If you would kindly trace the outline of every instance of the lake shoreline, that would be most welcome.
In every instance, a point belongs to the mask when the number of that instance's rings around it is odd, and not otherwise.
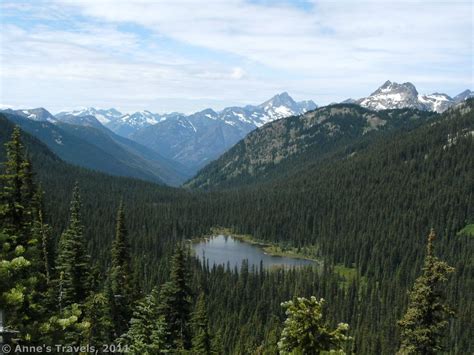
[[[210,235],[205,235],[201,237],[194,238],[190,240],[193,243],[198,243],[204,241],[206,241],[219,235],[228,236],[240,241],[259,248],[263,250],[264,254],[274,257],[284,257],[297,259],[306,260],[318,263],[322,262],[321,260],[298,252],[294,250],[284,250],[282,246],[276,243],[272,243],[255,239],[253,236],[246,234],[246,235],[234,233],[231,229],[222,227],[212,227]]]

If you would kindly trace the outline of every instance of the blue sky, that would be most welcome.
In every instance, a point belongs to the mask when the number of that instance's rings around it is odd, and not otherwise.
[[[3,0],[0,4],[1,31],[0,38],[0,105],[22,108],[43,106],[53,112],[87,106],[104,108],[115,107],[125,112],[148,109],[155,112],[191,112],[208,107],[219,109],[232,105],[257,104],[282,91],[288,91],[296,100],[311,99],[321,105],[346,99],[367,96],[387,79],[398,82],[412,81],[421,93],[444,92],[452,96],[473,86],[473,6],[471,1],[426,1],[404,0],[393,1],[231,0],[196,1],[192,0],[91,0],[13,1]]]

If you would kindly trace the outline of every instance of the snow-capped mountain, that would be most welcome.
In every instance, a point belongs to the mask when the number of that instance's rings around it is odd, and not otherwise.
[[[461,102],[469,98],[474,97],[474,92],[468,89],[459,94],[454,97],[453,100],[457,103]]]
[[[295,102],[289,95],[287,92],[282,92],[284,93],[279,94],[259,105],[258,108],[261,108],[265,113],[261,120],[264,124],[278,119],[295,115],[298,115],[317,108],[317,105],[312,101],[303,101],[299,103]]]
[[[414,108],[418,109],[438,112],[442,112],[446,110],[450,107],[459,102],[474,95],[469,89],[465,91],[453,98],[446,94],[440,93],[436,93],[423,95],[419,94],[416,88],[413,84],[408,82],[400,84],[388,80],[368,97],[357,100],[348,99],[343,103],[356,103],[364,107],[375,110],[393,109],[400,108]]]
[[[146,110],[144,111],[136,112],[132,114],[126,114],[115,120],[115,122],[119,121],[123,123],[133,127],[143,127],[155,124],[161,121],[160,115],[152,113]]]
[[[296,102],[291,98],[287,92],[275,95],[275,96],[261,104],[256,106],[250,105],[243,107],[228,107],[218,113],[218,118],[226,123],[234,126],[249,125],[254,128],[259,127],[269,122],[286,117],[303,114],[308,111],[316,109],[317,105],[312,100]]]
[[[152,149],[158,151],[166,157],[177,161],[196,170],[219,156],[238,141],[244,137],[251,131],[267,123],[282,118],[302,114],[317,107],[315,103],[310,101],[295,102],[285,91],[257,106],[249,105],[242,107],[229,107],[217,112],[211,109],[206,109],[188,116],[179,114],[163,116],[160,122],[154,125],[143,128],[132,134],[130,138]]]
[[[427,95],[418,95],[418,101],[425,105],[425,110],[433,111],[441,113],[445,111],[455,103],[453,99],[449,96],[445,94],[441,93],[435,93]]]
[[[66,123],[72,125],[87,127],[92,127],[102,129],[104,129],[104,127],[101,123],[95,116],[91,115],[79,116],[67,115],[63,115],[60,117],[56,117],[57,122],[55,123],[59,124],[62,123]]]
[[[113,108],[107,110],[92,108],[92,107],[66,112],[57,113],[56,118],[61,121],[65,121],[67,118],[67,123],[81,125],[89,125],[89,123],[82,118],[88,116],[93,116],[102,124],[116,133],[125,137],[130,137],[140,130],[147,127],[160,123],[170,118],[173,119],[180,118],[180,120],[175,120],[176,123],[181,122],[183,117],[192,117],[192,120],[198,118],[218,120],[247,132],[274,120],[294,115],[298,115],[317,108],[317,106],[312,100],[297,102],[290,97],[288,93],[284,92],[275,96],[259,105],[248,105],[244,107],[229,107],[217,112],[211,109],[207,109],[190,115],[185,115],[177,112],[164,114],[159,114],[148,111],[143,111],[132,113],[123,114]],[[74,117],[79,118],[74,122]]]
[[[411,107],[421,109],[425,107],[418,99],[418,93],[414,85],[410,83],[398,84],[387,81],[368,97],[358,100],[358,103],[362,106],[371,109],[378,110],[400,108]]]
[[[33,121],[45,122],[45,121],[54,123],[55,121],[56,123],[56,118],[48,111],[41,107],[40,108],[30,109],[21,109],[17,110],[9,109],[3,110],[3,112],[15,114]]]
[[[94,116],[101,124],[106,125],[110,122],[114,121],[124,115],[122,113],[113,108],[107,109],[108,110],[102,109],[96,109],[92,107],[84,108],[68,112],[64,111],[57,114],[56,113],[56,117],[59,118],[66,116],[84,117],[85,116]]]
[[[136,112],[131,114],[125,114],[113,120],[106,124],[106,128],[107,127],[116,133],[124,137],[128,137],[132,134],[140,129],[157,123],[161,121],[160,115],[145,110],[145,111]]]
[[[81,109],[68,112],[67,111],[58,113],[56,117],[59,121],[68,122],[66,123],[87,126],[92,124],[91,120],[86,118],[94,117],[104,126],[110,129],[116,133],[126,137],[138,130],[144,127],[158,123],[162,118],[160,115],[146,111],[124,114],[114,108],[106,109],[98,109],[91,107]]]

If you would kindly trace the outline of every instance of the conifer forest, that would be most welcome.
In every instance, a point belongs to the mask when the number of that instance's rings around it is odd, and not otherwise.
[[[0,355],[46,354],[69,355],[474,355],[474,1],[464,0],[209,0],[0,0]]]
[[[403,354],[468,353],[472,352],[473,284],[473,140],[470,134],[474,124],[472,113],[474,102],[470,99],[463,110],[454,110],[407,132],[371,139],[352,159],[329,158],[293,176],[274,177],[264,182],[233,188],[205,191],[166,187],[134,179],[115,177],[66,164],[40,142],[1,116],[3,151],[1,203],[1,303],[9,339],[20,346],[60,345],[84,354],[89,346],[104,352],[140,354],[176,353],[203,354],[314,354],[330,351],[351,354]],[[215,226],[224,226],[236,233],[246,233],[259,240],[298,250],[321,262],[311,266],[269,269],[242,264],[240,268],[205,263],[194,255],[189,240],[207,235]],[[448,137],[457,137],[452,145],[440,144]]]

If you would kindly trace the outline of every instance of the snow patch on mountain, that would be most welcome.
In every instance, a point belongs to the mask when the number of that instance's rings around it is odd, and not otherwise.
[[[443,93],[436,93],[421,95],[413,84],[408,82],[401,84],[387,80],[386,82],[369,96],[358,100],[347,99],[344,103],[356,103],[364,107],[375,110],[406,108],[415,108],[421,110],[435,111],[440,113],[443,112],[453,105],[474,95],[469,89],[452,98],[448,95]]]

